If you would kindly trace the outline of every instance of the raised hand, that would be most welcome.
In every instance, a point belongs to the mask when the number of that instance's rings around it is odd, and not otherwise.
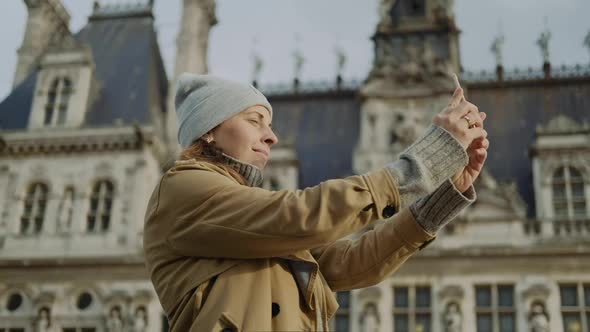
[[[448,106],[433,118],[433,123],[446,130],[454,136],[466,150],[469,158],[468,165],[453,177],[453,182],[456,188],[462,192],[466,191],[478,177],[482,169],[487,157],[487,150],[489,146],[489,141],[487,138],[487,133],[483,126],[483,123],[487,116],[484,112],[479,112],[477,106],[465,100],[463,91],[455,75],[456,88]]]

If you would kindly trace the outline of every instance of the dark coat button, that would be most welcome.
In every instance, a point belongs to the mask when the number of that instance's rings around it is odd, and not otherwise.
[[[397,213],[397,208],[393,205],[388,205],[383,209],[382,214],[384,218],[387,218],[392,217],[393,215]]]
[[[235,332],[237,331],[233,328],[227,327],[225,328],[224,328],[220,331],[223,332]]]
[[[272,305],[272,317],[274,317],[278,315],[280,311],[280,305],[277,303],[273,302]]]

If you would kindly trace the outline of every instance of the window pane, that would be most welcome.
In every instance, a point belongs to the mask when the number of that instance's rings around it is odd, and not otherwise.
[[[554,209],[555,217],[562,219],[568,216],[567,203],[565,202],[561,202],[563,203],[554,203]]]
[[[51,122],[53,111],[53,107],[47,106],[45,110],[44,126],[45,125],[49,125]]]
[[[336,318],[336,325],[335,327],[336,331],[349,331],[349,319],[347,315],[337,315]]]
[[[586,215],[586,206],[585,202],[576,202],[573,204],[574,212],[574,216],[579,217],[585,217]]]
[[[399,308],[405,308],[409,307],[408,288],[406,287],[395,287],[394,290],[394,307]]]
[[[566,198],[565,191],[565,184],[561,183],[554,183],[553,186],[553,199],[556,200],[563,200]]]
[[[582,328],[580,316],[578,313],[563,313],[564,331],[567,332],[581,332]]]
[[[350,302],[350,292],[337,292],[337,301],[340,307],[340,308],[344,309],[349,308]]]
[[[480,332],[492,332],[492,318],[491,314],[477,314],[477,331]]]
[[[565,178],[564,173],[564,169],[565,168],[561,167],[555,171],[554,176],[553,175],[554,180],[562,180],[562,182]]]
[[[582,182],[583,180],[581,174],[576,168],[570,167],[569,166],[570,180],[573,182]]]
[[[513,297],[514,291],[513,286],[499,286],[498,289],[498,301],[499,306],[504,307],[513,307],[514,305]]]
[[[476,287],[476,305],[479,307],[490,307],[491,305],[491,287],[489,286],[480,286]]]
[[[81,332],[96,332],[96,328],[88,327],[83,327],[82,329],[81,327]]]
[[[561,306],[577,306],[578,304],[576,285],[571,285],[569,286],[560,286],[561,304]]]
[[[103,215],[101,218],[101,230],[103,231],[107,231],[109,228],[110,220],[110,216],[108,215]]]
[[[431,300],[430,287],[420,287],[416,288],[416,307],[425,308],[431,307],[430,306]]]
[[[95,217],[89,215],[87,223],[87,227],[88,231],[94,231],[95,227]]]
[[[574,199],[575,198],[581,198],[585,196],[584,193],[584,186],[583,182],[578,183],[576,182],[571,183],[571,185]]]
[[[584,291],[585,305],[586,307],[590,307],[590,285],[584,285]],[[590,320],[589,323],[590,325]]]
[[[395,315],[394,316],[394,332],[409,332],[409,320],[407,315],[403,314],[397,314]]]
[[[430,332],[431,330],[431,318],[430,314],[420,314],[416,315],[416,324],[415,331]]]
[[[63,328],[63,332],[76,332],[76,329],[74,328]]]
[[[515,327],[514,314],[500,314],[500,332],[513,332],[515,331]]]

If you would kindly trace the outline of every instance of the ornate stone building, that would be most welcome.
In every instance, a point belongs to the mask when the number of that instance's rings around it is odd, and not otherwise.
[[[476,183],[479,200],[440,233],[438,238],[385,281],[370,288],[339,293],[340,308],[333,321],[334,331],[538,332],[545,331],[581,332],[590,330],[590,86],[590,68],[583,66],[551,68],[548,50],[550,35],[544,32],[539,41],[544,61],[538,69],[507,72],[502,68],[500,37],[493,44],[498,66],[491,74],[462,72],[459,54],[459,29],[455,23],[452,0],[380,0],[380,20],[373,35],[375,55],[373,67],[363,82],[336,80],[332,83],[307,83],[296,77],[293,84],[259,87],[268,95],[276,113],[273,123],[281,142],[274,150],[264,185],[270,189],[295,189],[315,185],[324,180],[378,168],[395,158],[429,123],[433,115],[446,105],[453,87],[449,72],[459,72],[468,98],[489,114],[486,124],[492,144],[485,172]],[[176,66],[172,79],[165,76],[153,23],[152,4],[129,6],[96,6],[85,27],[75,34],[68,30],[69,15],[59,0],[25,1],[30,12],[15,74],[13,91],[0,104],[0,331],[164,331],[167,325],[142,263],[141,238],[144,207],[153,186],[177,150],[172,95],[174,78],[183,71],[206,72],[207,33],[216,20],[213,0],[184,0]]]
[[[164,167],[172,161],[169,137],[176,135],[167,131],[170,118],[167,105],[169,82],[165,72],[154,26],[153,1],[130,5],[101,5],[96,2],[86,25],[74,34],[68,28],[70,17],[60,0],[24,0],[28,10],[25,36],[19,50],[13,90],[0,104],[0,332],[39,331],[89,332],[96,331],[161,331],[167,328],[161,307],[145,270],[142,254],[142,226],[147,200]],[[184,0],[185,9],[179,41],[184,46],[178,51],[177,72],[206,70],[205,52],[211,20],[193,21],[194,17],[213,17],[213,0]]]

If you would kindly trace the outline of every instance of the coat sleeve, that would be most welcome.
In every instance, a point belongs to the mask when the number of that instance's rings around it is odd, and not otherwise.
[[[157,222],[169,223],[166,240],[173,250],[182,255],[189,256],[245,259],[253,258],[278,257],[324,245],[358,230],[364,226],[383,217],[383,213],[399,207],[399,196],[393,178],[387,168],[364,175],[347,177],[343,179],[326,181],[317,186],[298,191],[272,191],[244,186],[221,174],[204,170],[190,170],[167,174],[160,184],[158,206],[149,218],[157,218]]]
[[[366,232],[356,239],[341,239],[328,245],[313,249],[311,253],[317,261],[322,274],[333,291],[342,291],[366,287],[377,284],[394,272],[410,257],[419,249],[431,242],[435,238],[426,232],[418,225],[409,209],[403,209],[400,213],[376,225],[374,229]]]

